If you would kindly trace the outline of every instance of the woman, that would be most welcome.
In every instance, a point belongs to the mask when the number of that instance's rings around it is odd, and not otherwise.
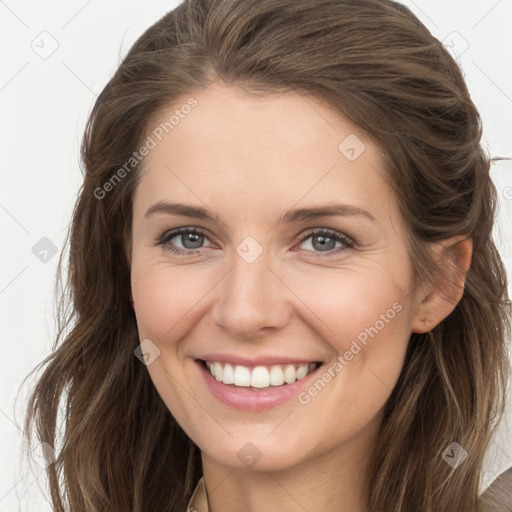
[[[491,236],[497,195],[489,174],[490,160],[480,146],[480,120],[457,65],[447,52],[408,9],[392,1],[361,0],[189,0],[165,16],[139,38],[97,100],[83,140],[84,180],[70,232],[69,289],[75,314],[63,318],[56,350],[49,358],[31,398],[25,427],[29,443],[35,426],[39,440],[56,448],[57,460],[47,468],[54,509],[98,511],[284,511],[305,510],[430,512],[491,510],[479,490],[484,453],[504,405],[510,313],[505,270]],[[62,441],[56,438],[56,415],[61,399],[67,408]]]

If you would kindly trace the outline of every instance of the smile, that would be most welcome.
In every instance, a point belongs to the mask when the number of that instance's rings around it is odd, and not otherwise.
[[[206,396],[210,396],[223,405],[242,411],[255,412],[261,412],[287,403],[296,400],[299,393],[312,384],[325,364],[321,362],[281,362],[266,366],[262,364],[255,364],[247,366],[232,362],[216,361],[211,358],[205,359],[195,359],[195,364],[201,378],[199,380],[205,387],[198,391],[201,396],[206,391]]]

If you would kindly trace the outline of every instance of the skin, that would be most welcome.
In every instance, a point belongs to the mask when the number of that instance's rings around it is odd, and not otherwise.
[[[364,475],[370,451],[382,419],[383,408],[400,374],[411,332],[427,332],[452,312],[464,289],[454,286],[448,298],[445,283],[454,275],[437,275],[433,285],[412,287],[412,270],[405,243],[405,226],[392,193],[383,178],[384,170],[380,150],[366,134],[321,100],[290,93],[259,97],[217,81],[193,95],[199,103],[145,158],[133,206],[131,282],[140,340],[149,338],[161,353],[147,368],[157,390],[176,420],[200,449],[211,512],[325,510],[366,512]],[[250,356],[274,354],[325,362],[328,367],[349,349],[359,333],[373,324],[397,302],[402,308],[307,405],[294,400],[264,412],[238,411],[218,402],[204,385],[194,360],[211,351]],[[332,201],[353,205],[372,213],[375,223],[363,216],[336,216],[279,225],[276,219],[291,208],[323,205]],[[145,218],[146,210],[162,199],[207,208],[221,216],[218,222],[158,213]],[[464,273],[455,276],[461,286],[471,258],[471,240],[455,237],[432,247],[438,252],[445,247],[453,247],[451,254]],[[323,252],[317,238],[303,235],[310,228],[327,228],[346,235],[357,243],[353,250],[336,241]],[[177,235],[164,246],[154,244],[166,232],[179,227],[201,228],[206,235],[195,246],[189,237]],[[364,143],[366,149],[351,162],[337,146],[351,133]],[[250,264],[235,251],[247,236],[253,237],[264,252]],[[250,469],[236,455],[250,441],[262,456]],[[147,133],[188,100],[188,95],[161,113]],[[168,251],[171,245],[189,253],[179,256]]]

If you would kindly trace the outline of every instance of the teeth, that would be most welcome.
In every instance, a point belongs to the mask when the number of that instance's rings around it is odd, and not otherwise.
[[[290,384],[305,377],[309,373],[317,367],[315,363],[304,364],[296,367],[292,364],[284,365],[274,365],[270,367],[260,366],[256,366],[252,370],[247,367],[240,365],[233,366],[229,363],[225,363],[206,361],[206,364],[214,378],[218,381],[228,385],[231,384],[242,387],[265,388],[272,386],[279,386],[285,383]]]
[[[251,382],[251,373],[249,369],[245,367],[236,365],[234,371],[234,384],[238,386],[250,386]]]
[[[270,386],[270,376],[269,372],[265,366],[259,366],[254,368],[250,374],[250,386],[258,388],[264,388]],[[238,366],[237,368],[242,368]]]
[[[285,382],[289,384],[295,382],[296,378],[296,371],[293,365],[288,365],[285,367],[284,374],[284,378]]]
[[[214,365],[214,378],[215,376],[216,380],[221,381],[223,380],[223,372],[221,364],[217,362],[215,362]]]
[[[226,384],[233,384],[234,382],[234,371],[233,367],[229,364],[227,364],[224,366],[222,382]]]
[[[280,366],[274,366],[271,368],[270,375],[270,384],[273,386],[278,386],[284,384],[284,379],[283,372]]]

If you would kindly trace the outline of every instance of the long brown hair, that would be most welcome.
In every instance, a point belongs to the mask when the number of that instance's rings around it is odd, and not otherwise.
[[[145,141],[149,121],[174,100],[201,90],[215,79],[261,94],[288,91],[323,98],[370,135],[380,147],[387,162],[386,174],[408,227],[410,257],[418,283],[430,280],[435,267],[428,243],[461,234],[473,240],[472,260],[462,297],[452,313],[429,333],[411,335],[403,370],[389,400],[368,473],[369,489],[368,504],[370,511],[423,512],[476,511],[483,458],[495,424],[503,410],[508,368],[506,344],[510,331],[510,309],[505,268],[492,238],[497,196],[490,174],[490,159],[481,146],[481,121],[456,63],[442,45],[406,7],[387,0],[187,0],[157,22],[138,39],[96,101],[87,124],[82,146],[84,177],[70,227],[68,277],[64,287],[59,277],[58,332],[53,351],[35,370],[43,369],[30,397],[25,424],[28,445],[36,438],[55,448],[57,458],[47,469],[54,511],[183,512],[202,471],[199,448],[184,433],[158,395],[146,369],[133,354],[139,343],[136,320],[129,304],[132,200],[143,161],[125,169],[121,180],[104,187]],[[469,454],[455,470],[440,455],[455,441]],[[56,424],[59,408],[63,410],[62,440]],[[58,270],[62,273],[62,253]]]

